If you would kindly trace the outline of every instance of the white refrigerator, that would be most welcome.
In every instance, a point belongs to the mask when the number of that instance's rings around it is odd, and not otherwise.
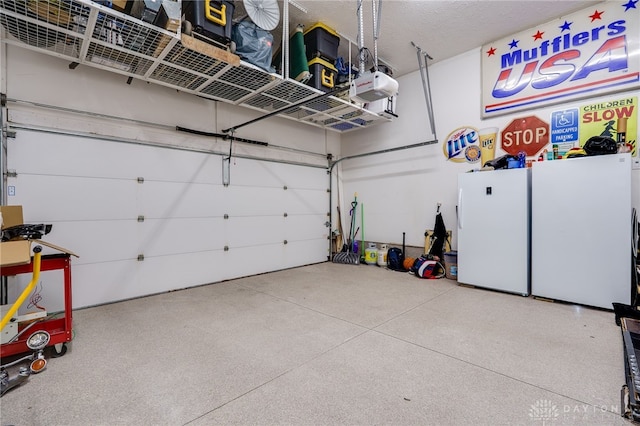
[[[458,209],[457,238],[458,245],[457,262],[458,269],[457,278],[460,283],[528,296],[530,291],[530,169],[521,168],[458,174]]]
[[[632,192],[630,154],[614,154],[534,163],[532,169],[532,295],[558,300],[611,309],[613,301],[630,305],[631,293]]]

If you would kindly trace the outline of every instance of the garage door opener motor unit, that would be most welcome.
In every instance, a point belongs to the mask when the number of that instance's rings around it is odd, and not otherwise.
[[[398,82],[389,76],[379,71],[374,71],[376,72],[366,74],[353,80],[350,87],[350,98],[355,101],[365,103],[372,102],[397,95],[398,87],[399,87]]]
[[[377,43],[379,32],[379,15],[376,20],[375,0],[372,2],[373,6],[373,22],[374,32],[373,36],[374,44],[374,67],[373,72],[365,73],[364,46],[363,47],[364,34],[362,12],[362,0],[358,0],[358,19],[359,35],[358,39],[359,57],[359,71],[360,75],[351,82],[349,94],[350,99],[357,102],[365,103],[372,102],[397,95],[398,89],[398,82],[388,75],[378,70]],[[378,7],[378,13],[382,10]]]

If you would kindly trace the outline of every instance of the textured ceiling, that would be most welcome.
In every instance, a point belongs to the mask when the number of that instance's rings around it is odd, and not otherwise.
[[[395,78],[419,69],[416,51],[411,42],[419,46],[434,59],[430,63],[450,58],[490,42],[550,21],[601,2],[595,1],[569,1],[565,0],[547,1],[490,1],[486,0],[470,1],[394,0],[381,0],[380,32],[378,42],[378,58],[392,68]],[[353,42],[352,47],[354,61],[357,65],[358,29],[357,0],[293,0],[306,10],[306,14],[293,5],[289,5],[290,25],[291,30],[298,24],[310,26],[317,22],[322,22]],[[363,0],[364,46],[373,54],[374,50],[373,35],[372,0]],[[340,44],[340,55],[347,57],[349,43],[343,38]],[[276,44],[281,41],[281,25],[272,31]],[[379,0],[374,0],[378,10]],[[279,1],[282,16],[282,1]],[[241,3],[238,12],[242,13]]]

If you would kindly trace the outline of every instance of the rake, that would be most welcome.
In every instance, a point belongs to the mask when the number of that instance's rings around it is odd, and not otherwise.
[[[347,240],[346,244],[344,244],[341,252],[335,254],[333,258],[333,263],[350,264],[358,265],[360,262],[360,258],[359,254],[353,252],[353,240],[355,237],[353,233],[354,225],[356,221],[356,215],[357,211],[356,209],[358,204],[357,199],[357,194],[354,195],[354,200],[351,204],[351,208],[350,213],[351,219],[349,237]]]

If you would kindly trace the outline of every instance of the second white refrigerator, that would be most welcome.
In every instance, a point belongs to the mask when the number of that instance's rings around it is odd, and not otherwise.
[[[458,282],[485,288],[520,294],[525,296],[530,294],[530,169],[521,168],[458,174],[458,222],[457,226],[458,256]]]
[[[532,293],[536,296],[608,309],[612,309],[612,303],[631,304],[632,202],[632,171],[630,154],[616,154],[534,163],[532,171]]]

